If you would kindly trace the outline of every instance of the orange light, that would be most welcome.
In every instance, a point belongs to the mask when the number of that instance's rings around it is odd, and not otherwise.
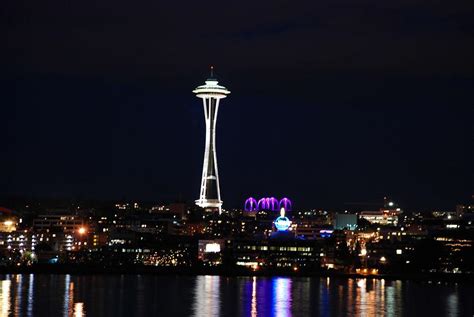
[[[78,233],[81,234],[81,235],[86,233],[86,228],[85,227],[81,227],[78,229]]]

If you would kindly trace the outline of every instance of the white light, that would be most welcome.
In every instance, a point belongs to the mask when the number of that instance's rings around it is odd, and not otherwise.
[[[216,153],[214,145],[215,141],[215,130],[217,114],[219,106],[220,99],[225,98],[230,92],[225,87],[218,85],[218,81],[214,79],[208,79],[205,85],[202,85],[193,90],[197,97],[202,98],[203,102],[206,125],[206,140],[205,155],[203,163],[203,172],[201,182],[201,186],[199,199],[194,202],[199,206],[205,208],[218,208],[220,214],[222,211],[222,202],[220,198],[220,191]],[[207,190],[208,180],[215,180],[215,186],[217,190],[217,195],[216,199],[208,199]],[[211,108],[212,101],[215,101],[215,106]]]
[[[216,243],[207,243],[205,247],[205,253],[217,253],[221,251],[221,249],[220,244]]]
[[[397,255],[401,255],[402,253],[402,249],[397,249],[396,252]]]
[[[360,287],[364,287],[366,282],[366,281],[364,278],[362,281],[362,279],[358,281],[357,282],[357,286]]]
[[[79,302],[74,304],[74,317],[80,317],[85,316],[84,309],[84,304]]]

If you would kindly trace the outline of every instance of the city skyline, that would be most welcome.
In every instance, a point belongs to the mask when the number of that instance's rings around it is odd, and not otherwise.
[[[0,65],[0,178],[0,315],[37,316],[376,316],[473,315],[474,269],[474,80],[473,1],[376,1],[369,0],[271,1],[102,1],[6,1],[0,23],[6,32]]]

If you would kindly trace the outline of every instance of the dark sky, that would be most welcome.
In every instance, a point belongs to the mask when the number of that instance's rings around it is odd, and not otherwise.
[[[1,183],[0,194],[9,195],[171,201],[179,197],[190,201],[198,197],[204,142],[204,120],[201,102],[190,92],[207,77],[209,65],[215,65],[220,81],[233,92],[222,104],[218,122],[218,158],[224,207],[239,207],[246,196],[289,196],[297,207],[344,208],[348,202],[380,202],[384,195],[390,195],[405,208],[454,208],[454,204],[468,200],[473,191],[474,132],[473,63],[474,14],[472,0],[409,0],[390,1],[368,0],[274,1],[4,1],[0,21],[4,35],[0,65],[1,144],[0,169]]]

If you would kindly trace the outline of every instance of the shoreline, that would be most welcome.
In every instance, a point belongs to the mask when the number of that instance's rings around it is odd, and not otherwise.
[[[474,274],[434,273],[412,274],[375,274],[369,275],[331,271],[322,271],[312,272],[308,271],[296,272],[288,270],[269,270],[255,271],[243,269],[221,268],[184,268],[164,267],[142,266],[110,266],[58,265],[36,265],[25,267],[0,267],[0,274],[54,274],[91,275],[152,275],[185,276],[215,275],[226,277],[275,277],[279,276],[294,277],[304,277],[354,279],[359,279],[363,278],[370,279],[401,280],[419,282],[433,282],[464,283],[469,284],[474,283]]]

